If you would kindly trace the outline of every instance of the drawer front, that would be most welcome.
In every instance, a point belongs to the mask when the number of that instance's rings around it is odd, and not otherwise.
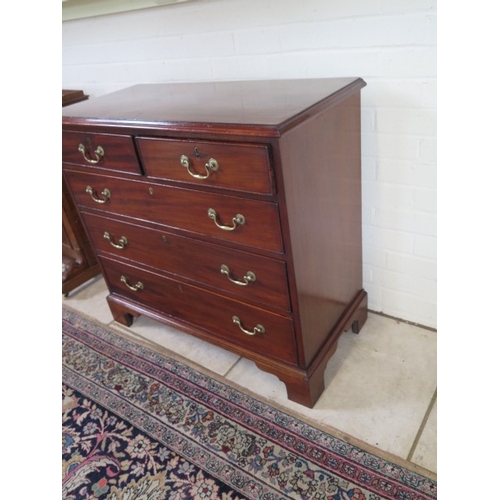
[[[204,185],[254,193],[273,194],[273,189],[272,175],[269,160],[269,152],[267,146],[256,144],[232,144],[217,142],[185,141],[139,137],[136,141],[146,175],[152,178],[164,179],[197,185]]]
[[[148,221],[199,234],[256,248],[282,253],[281,231],[277,203],[259,201],[230,196],[200,192],[154,184],[146,182],[66,170],[65,175],[78,205],[82,207],[96,208],[110,213],[119,214],[141,220]]]
[[[94,246],[100,254],[106,253],[145,264],[187,279],[218,291],[232,295],[239,299],[290,312],[290,307],[285,262],[238,251],[142,226],[83,212],[82,217],[88,229]]]
[[[63,163],[70,163],[109,170],[141,175],[142,173],[138,162],[132,137],[123,135],[95,134],[91,133],[62,131],[62,157]]]
[[[223,341],[249,349],[255,352],[293,364],[297,364],[293,327],[293,323],[291,319],[197,288],[144,270],[138,267],[126,265],[101,256],[105,276],[111,291],[117,294],[131,299],[167,315],[198,328]],[[240,326],[233,320],[235,316],[239,319]],[[241,328],[253,334],[244,333]]]

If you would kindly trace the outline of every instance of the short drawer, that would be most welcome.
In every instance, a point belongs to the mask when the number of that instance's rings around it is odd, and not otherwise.
[[[87,207],[155,223],[216,239],[274,252],[282,252],[283,247],[277,203],[249,199],[233,196],[209,193],[154,184],[143,181],[94,174],[66,169],[64,173],[78,206],[82,208]]]
[[[145,172],[148,177],[168,180],[197,185],[204,185],[235,190],[244,192],[268,194],[273,194],[273,178],[270,165],[268,147],[260,144],[236,144],[217,142],[194,141],[163,139],[139,137],[136,141]]]
[[[133,300],[182,322],[191,325],[208,333],[211,338],[218,338],[231,345],[237,345],[263,355],[293,364],[297,362],[292,318],[272,313],[201,289],[145,270],[138,267],[127,265],[101,256],[105,277],[111,292]]]
[[[268,258],[241,251],[235,250],[166,232],[89,213],[84,211],[81,214],[94,246],[100,254],[106,253],[141,263],[184,278],[222,293],[231,295],[240,300],[248,301],[270,308],[290,312],[286,267],[283,261]]]
[[[124,135],[99,134],[80,132],[75,132],[63,131],[62,136],[62,159],[63,163],[69,163],[140,175],[142,174],[136,154],[132,137]]]

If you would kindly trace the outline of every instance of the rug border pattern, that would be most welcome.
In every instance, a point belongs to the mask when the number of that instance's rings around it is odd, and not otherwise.
[[[267,439],[280,439],[279,444],[293,453],[300,453],[306,451],[308,460],[350,481],[357,480],[369,491],[379,494],[388,494],[387,488],[391,490],[390,498],[432,499],[436,497],[436,484],[433,480],[362,449],[281,411],[206,375],[181,362],[129,340],[108,328],[82,316],[78,312],[63,308],[63,319],[75,327],[75,334],[83,335],[86,344],[98,350],[103,350],[112,357],[118,357],[120,362],[165,384],[173,383],[168,371],[179,377],[174,388],[190,398],[197,399],[201,388],[212,394],[210,405],[229,419]],[[369,469],[375,477],[367,478],[369,485],[355,475],[363,472],[357,468]],[[150,433],[154,426],[151,422],[143,430]],[[168,434],[169,446],[174,446],[176,441]],[[258,416],[260,422],[248,421]],[[158,439],[159,429],[152,436]],[[205,399],[198,400],[199,403],[206,404]],[[204,469],[202,459],[198,465]],[[266,434],[262,429],[266,429],[271,435]],[[184,455],[184,451],[173,449]],[[294,449],[293,444],[302,449]],[[188,454],[187,458],[195,459]]]

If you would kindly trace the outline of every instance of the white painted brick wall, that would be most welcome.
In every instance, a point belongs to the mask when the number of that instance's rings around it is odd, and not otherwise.
[[[362,91],[363,230],[364,286],[368,293],[370,309],[436,328],[436,155],[436,0],[195,0],[187,3],[62,23],[62,87],[83,89],[93,97],[141,82],[152,82],[355,76],[361,76],[369,84]]]

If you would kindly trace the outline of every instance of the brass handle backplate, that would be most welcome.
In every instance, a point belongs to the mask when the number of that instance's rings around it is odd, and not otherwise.
[[[135,291],[143,290],[144,289],[144,285],[139,281],[134,285],[129,284],[128,280],[123,274],[120,279],[120,281],[124,283],[130,290]]]
[[[103,190],[100,195],[104,198],[99,198],[96,194],[95,190],[94,190],[90,185],[86,187],[86,193],[88,193],[96,203],[104,204],[111,196],[109,189],[105,188]]]
[[[246,330],[246,329],[242,327],[240,319],[236,316],[232,316],[233,323],[234,323],[238,325],[241,331],[247,335],[252,336],[256,335],[257,334],[264,334],[265,332],[265,328],[261,325],[259,324],[254,327],[253,331]]]
[[[221,273],[227,276],[228,280],[237,285],[243,286],[247,286],[248,285],[252,282],[256,281],[256,275],[252,271],[248,271],[243,278],[243,281],[238,280],[234,279],[230,276],[230,271],[228,266],[224,264],[223,264],[220,269]]]
[[[91,164],[97,164],[101,160],[104,155],[104,150],[102,146],[98,146],[94,152],[96,159],[91,158],[87,155],[87,151],[84,145],[85,144],[80,143],[78,147],[78,150],[86,161]]]
[[[109,232],[105,231],[103,236],[111,245],[112,246],[117,249],[124,249],[128,242],[125,236],[120,237],[117,244],[114,242]]]
[[[186,168],[189,174],[193,177],[197,179],[203,179],[201,180],[208,179],[212,172],[217,171],[219,167],[218,163],[215,159],[211,158],[208,161],[205,165],[206,175],[198,174],[192,171],[189,158],[185,155],[181,155],[180,160],[181,165]]]
[[[223,225],[218,222],[218,213],[212,208],[208,208],[208,216],[213,220],[217,227],[223,230],[228,231],[233,231],[240,225],[245,224],[245,218],[242,214],[238,214],[232,219],[233,225],[229,226]]]

